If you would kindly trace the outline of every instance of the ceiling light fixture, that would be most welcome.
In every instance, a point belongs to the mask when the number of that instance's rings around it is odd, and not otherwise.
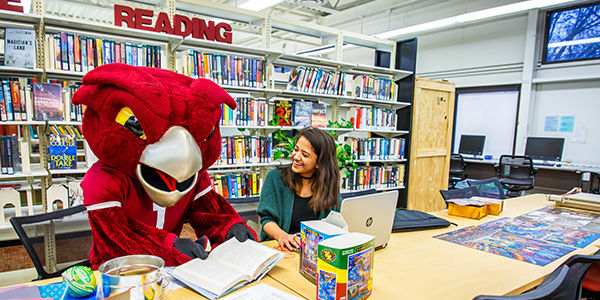
[[[468,13],[424,23],[377,34],[373,36],[383,39],[390,39],[405,35],[412,34],[448,27],[455,25],[463,24],[495,17],[503,16],[525,11],[535,8],[541,8],[574,1],[576,0],[531,0],[500,6]]]
[[[260,11],[275,5],[281,2],[283,2],[283,0],[249,0],[237,6],[240,8],[246,9],[254,11]]]

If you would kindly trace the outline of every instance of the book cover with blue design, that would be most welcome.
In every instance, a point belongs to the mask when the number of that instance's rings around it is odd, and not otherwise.
[[[77,150],[75,137],[72,135],[58,135],[50,134],[49,137],[49,145],[47,149],[48,153],[50,169],[77,169]]]

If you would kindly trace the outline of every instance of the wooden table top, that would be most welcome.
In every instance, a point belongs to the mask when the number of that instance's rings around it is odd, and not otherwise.
[[[394,233],[386,248],[376,251],[374,259],[373,292],[370,299],[470,299],[481,294],[501,295],[506,294],[518,294],[537,285],[560,264],[573,254],[592,254],[599,248],[593,243],[582,249],[578,249],[549,264],[544,267],[463,246],[431,237],[461,228],[496,220],[503,217],[515,217],[553,204],[546,201],[544,195],[530,195],[506,200],[503,211],[500,216],[488,216],[480,220],[449,216],[445,210],[434,214],[457,224],[447,228],[413,232]],[[269,272],[268,276],[308,298],[312,299],[316,298],[316,287],[298,273],[299,255],[293,252],[294,258],[283,260]],[[267,245],[273,246],[275,242],[270,240]]]

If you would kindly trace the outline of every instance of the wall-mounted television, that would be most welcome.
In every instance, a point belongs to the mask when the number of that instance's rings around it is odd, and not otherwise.
[[[542,63],[552,63],[581,60],[596,59],[600,58],[600,2],[594,2],[581,5],[567,7],[547,12],[545,21],[546,22]]]

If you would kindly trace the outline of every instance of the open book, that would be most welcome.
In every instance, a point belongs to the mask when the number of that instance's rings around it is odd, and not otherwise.
[[[261,278],[278,262],[284,257],[284,254],[278,251],[251,240],[247,240],[241,244],[236,238],[231,238],[211,251],[207,259],[203,260],[199,259],[194,259],[175,268],[171,274],[176,278],[209,299],[214,299],[222,296],[248,283]]]

